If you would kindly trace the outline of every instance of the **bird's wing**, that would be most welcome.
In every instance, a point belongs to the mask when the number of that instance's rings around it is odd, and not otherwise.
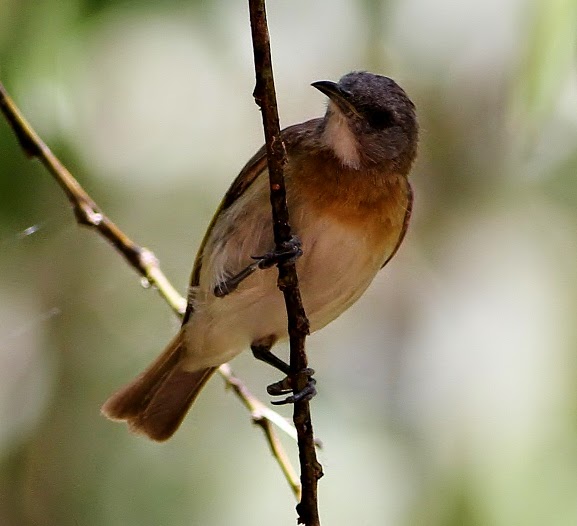
[[[235,203],[254,182],[257,178],[267,167],[266,145],[263,145],[247,163],[233,182],[223,198],[210,223],[197,253],[191,277],[189,290],[193,290],[199,283],[202,265],[202,257],[206,244],[210,238],[214,227],[224,212]],[[281,135],[288,152],[294,144],[299,143],[306,136],[312,133],[320,123],[321,119],[313,119],[303,123],[290,126],[281,131]],[[187,322],[193,311],[193,303],[189,297],[187,308],[183,320],[183,324]]]
[[[407,180],[407,201],[406,210],[401,231],[397,242],[393,250],[381,267],[381,269],[391,260],[396,253],[405,237],[408,227],[412,211],[413,203],[413,192],[410,184]]]
[[[266,148],[263,146],[257,152],[247,163],[233,182],[223,198],[212,219],[203,238],[195,259],[190,282],[190,290],[199,285],[199,282],[202,265],[202,256],[206,244],[212,232],[214,226],[220,218],[222,213],[230,207],[250,186],[267,166]],[[186,311],[183,318],[183,324],[187,322],[193,310],[193,304],[189,298]]]

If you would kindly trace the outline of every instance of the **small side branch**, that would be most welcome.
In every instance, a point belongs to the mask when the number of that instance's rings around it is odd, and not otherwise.
[[[93,229],[109,241],[116,250],[121,253],[129,264],[156,289],[178,316],[182,317],[186,307],[186,301],[175,289],[163,273],[155,256],[151,251],[136,244],[127,236],[105,215],[72,175],[56,157],[31,127],[5,90],[4,86],[0,82],[0,109],[11,127],[25,153],[30,157],[41,161],[64,191],[72,206],[78,223]],[[227,363],[218,368],[220,375],[249,411],[253,422],[262,429],[273,455],[297,499],[300,495],[300,486],[291,464],[283,449],[272,423],[296,440],[296,430],[279,414],[264,406],[232,372]]]
[[[277,413],[264,405],[249,392],[244,384],[232,375],[229,364],[225,364],[220,367],[219,371],[225,380],[227,387],[232,388],[243,402],[250,413],[254,424],[261,427],[266,437],[273,456],[278,459],[279,465],[297,500],[301,499],[301,487],[297,476],[281,444],[272,427],[272,423],[274,423],[294,439],[297,439],[295,428],[290,423]]]
[[[254,92],[255,101],[261,109],[266,142],[274,236],[277,251],[282,249],[282,245],[291,239],[291,232],[283,171],[287,159],[284,144],[281,138],[272,67],[269,36],[266,17],[265,0],[249,0],[249,6],[255,64],[256,84]],[[309,332],[309,324],[303,306],[294,262],[278,266],[279,272],[278,285],[284,296],[287,311],[290,346],[290,367],[292,383],[295,394],[303,390],[310,380],[307,374],[308,362],[305,350],[305,339]],[[301,400],[294,404],[293,421],[297,430],[301,474],[302,496],[297,508],[298,522],[307,526],[320,526],[317,497],[317,483],[322,474],[322,468],[316,457],[315,445],[308,400]]]

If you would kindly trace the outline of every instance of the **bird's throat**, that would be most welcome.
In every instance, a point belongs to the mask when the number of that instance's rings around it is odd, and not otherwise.
[[[350,128],[346,117],[336,105],[331,101],[327,111],[325,128],[322,135],[322,139],[326,146],[332,150],[337,158],[344,166],[354,169],[359,169],[361,162],[359,152],[359,144],[354,134]]]

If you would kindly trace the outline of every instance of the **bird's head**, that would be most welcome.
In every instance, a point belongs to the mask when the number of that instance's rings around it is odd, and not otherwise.
[[[352,72],[342,77],[338,83],[327,81],[318,81],[311,85],[329,97],[329,103],[323,123],[322,139],[325,145],[331,149],[344,166],[357,169],[376,165],[387,164],[402,173],[408,172],[416,155],[418,136],[418,127],[414,105],[400,86],[388,77],[365,72]]]

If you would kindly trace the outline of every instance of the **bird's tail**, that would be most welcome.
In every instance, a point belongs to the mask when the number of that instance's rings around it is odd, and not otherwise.
[[[119,421],[126,421],[133,432],[145,435],[156,441],[164,441],[171,437],[178,428],[201,389],[217,368],[211,367],[192,372],[183,370],[182,366],[185,349],[181,332],[173,340],[166,349],[140,376],[110,397],[101,408],[101,412],[109,419]]]

